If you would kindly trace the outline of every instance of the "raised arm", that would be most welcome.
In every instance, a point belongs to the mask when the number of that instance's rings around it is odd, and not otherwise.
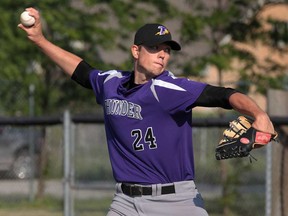
[[[267,113],[260,108],[251,98],[243,94],[237,92],[237,93],[232,94],[229,98],[230,105],[232,106],[234,110],[238,111],[240,113],[253,117],[255,120],[252,126],[257,129],[264,132],[268,132],[274,134],[275,131],[272,123]]]
[[[34,17],[36,21],[35,20],[35,24],[31,27],[26,27],[21,24],[17,26],[22,29],[27,33],[27,37],[40,48],[45,55],[46,55],[61,68],[64,72],[70,76],[72,76],[72,75],[74,71],[77,66],[82,60],[81,58],[57,46],[46,39],[42,32],[42,29],[41,18],[40,14],[36,9],[32,8],[27,8],[26,11],[28,11],[30,15]]]

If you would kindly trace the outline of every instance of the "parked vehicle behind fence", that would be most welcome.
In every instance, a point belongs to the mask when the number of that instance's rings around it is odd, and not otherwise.
[[[33,128],[25,127],[18,127],[6,126],[4,127],[0,127],[0,171],[7,176],[20,179],[25,179],[37,176],[38,172],[39,157],[40,153],[41,147],[40,131]]]

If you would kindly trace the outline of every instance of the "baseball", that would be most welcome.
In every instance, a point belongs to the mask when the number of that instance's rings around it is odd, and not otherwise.
[[[21,13],[20,18],[21,23],[26,27],[30,27],[30,26],[34,25],[35,21],[35,18],[31,16],[30,16],[28,11],[23,11],[25,12]]]

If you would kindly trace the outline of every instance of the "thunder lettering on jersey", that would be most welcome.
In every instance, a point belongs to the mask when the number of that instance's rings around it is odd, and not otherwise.
[[[105,110],[107,115],[115,115],[126,116],[130,118],[134,118],[137,119],[142,120],[141,111],[141,106],[125,100],[109,99],[105,99]]]
[[[97,103],[103,106],[104,114],[106,135],[110,158],[114,177],[117,182],[126,182],[144,184],[169,183],[194,179],[194,163],[192,141],[192,110],[193,104],[202,92],[206,84],[189,80],[185,78],[176,78],[170,72],[166,71],[157,77],[144,84],[128,89],[125,85],[131,77],[131,72],[113,70],[104,72],[94,70],[90,75],[90,81],[96,97]]]

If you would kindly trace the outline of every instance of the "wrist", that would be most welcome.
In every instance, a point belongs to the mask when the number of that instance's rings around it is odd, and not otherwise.
[[[38,36],[34,38],[31,38],[32,42],[38,46],[40,47],[44,46],[44,44],[48,42],[46,38],[42,35]]]
[[[265,120],[269,120],[269,117],[267,113],[263,111],[261,112],[259,112],[253,116],[255,120],[260,120],[258,121],[262,120],[260,121]]]

